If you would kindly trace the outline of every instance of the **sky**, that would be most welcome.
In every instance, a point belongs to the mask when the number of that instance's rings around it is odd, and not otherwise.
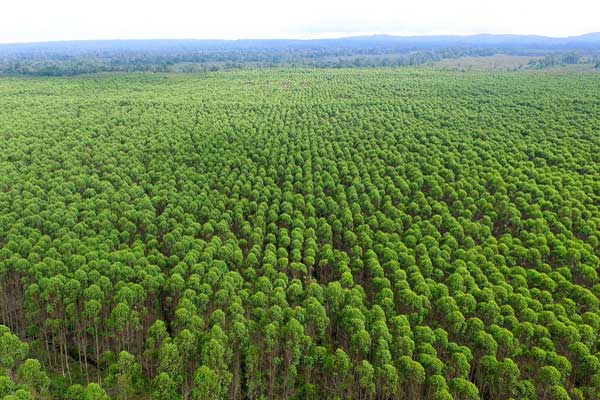
[[[316,38],[374,34],[417,35],[489,33],[530,34],[561,37],[600,31],[600,0],[345,0],[75,0],[0,0],[0,43],[98,39],[141,39],[174,38],[210,39],[271,38]]]

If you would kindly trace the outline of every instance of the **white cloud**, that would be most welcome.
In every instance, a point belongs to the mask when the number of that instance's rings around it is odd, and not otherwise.
[[[144,38],[298,38],[325,37],[369,33],[382,33],[407,35],[420,34],[518,33],[557,36],[575,35],[600,30],[600,2],[593,0],[558,1],[554,0],[416,0],[412,1],[394,0],[307,0],[300,1],[274,0],[215,0],[211,1],[163,0],[25,0],[15,1],[5,0],[0,7],[0,42],[17,42],[85,39]]]

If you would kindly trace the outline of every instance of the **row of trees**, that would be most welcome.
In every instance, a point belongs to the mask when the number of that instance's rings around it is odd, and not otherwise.
[[[598,154],[598,78],[593,75],[459,74],[410,70],[274,71],[213,74],[206,77],[112,76],[53,80],[0,80],[0,130],[6,138],[0,145],[0,318],[7,340],[28,342],[35,370],[53,377],[41,387],[18,377],[27,350],[9,366],[5,385],[12,393],[18,390],[71,399],[152,397],[156,399],[278,398],[437,399],[595,399],[600,389],[599,329],[600,161]]]
[[[11,51],[11,45],[0,50],[0,75],[15,76],[73,76],[86,74],[143,72],[164,73],[204,73],[225,70],[267,68],[350,68],[415,66],[431,64],[446,59],[466,57],[481,57],[507,53],[521,54],[520,49],[481,45],[471,45],[449,42],[426,44],[376,44],[376,39],[372,41],[366,40],[362,45],[351,40],[346,44],[343,39],[340,43],[331,42],[313,43],[292,42],[287,46],[275,43],[264,43],[256,47],[229,48],[225,42],[224,48],[212,49],[197,43],[197,48],[188,48],[183,44],[176,41],[169,46],[159,42],[155,44],[158,48],[149,49],[133,41],[128,47],[127,42],[107,44],[96,50],[93,43],[75,45],[63,47],[59,44],[46,44],[49,48],[45,49],[43,44],[37,49],[28,48]],[[534,66],[540,68],[558,63],[566,59],[570,62],[573,53],[558,56],[552,53],[545,57],[537,59]]]

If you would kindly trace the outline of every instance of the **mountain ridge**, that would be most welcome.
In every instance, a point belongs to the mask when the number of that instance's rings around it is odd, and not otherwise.
[[[331,38],[312,38],[308,39],[294,38],[272,38],[268,39],[258,38],[218,39],[190,38],[173,39],[167,38],[135,39],[124,38],[116,39],[91,39],[46,41],[16,42],[0,43],[0,47],[34,46],[60,44],[92,44],[125,43],[171,43],[175,42],[190,43],[241,43],[246,42],[275,43],[280,42],[303,43],[309,43],[366,40],[407,41],[454,41],[491,40],[518,40],[558,42],[579,41],[596,41],[600,44],[600,31],[580,35],[559,37],[530,34],[496,34],[484,33],[461,35],[398,35],[388,34],[354,35]]]

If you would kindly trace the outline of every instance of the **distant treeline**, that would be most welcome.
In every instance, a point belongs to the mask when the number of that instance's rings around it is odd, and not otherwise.
[[[342,51],[289,52],[277,51],[237,51],[205,53],[160,54],[150,53],[125,53],[105,55],[79,55],[70,57],[40,56],[33,58],[15,56],[0,58],[0,73],[7,75],[55,76],[63,76],[107,72],[133,72],[137,71],[160,72],[179,72],[186,73],[232,69],[283,67],[297,66],[302,67],[331,68],[397,66],[410,66],[421,65],[446,59],[468,56],[483,56],[496,54],[497,50],[493,49],[459,48],[448,48],[438,50],[409,52],[405,54],[369,54],[364,52]]]
[[[198,40],[88,41],[0,45],[0,75],[60,76],[107,72],[132,72],[137,71],[190,73],[216,70],[298,66],[322,68],[404,66],[424,65],[445,59],[469,56],[488,56],[501,53],[536,57],[529,66],[533,68],[542,68],[554,65],[578,63],[582,58],[598,63],[600,52],[600,36],[590,35],[565,39],[555,39],[539,37],[500,35],[479,35],[464,37],[441,36],[435,37],[401,37],[379,36],[321,40],[242,40],[238,41]]]
[[[566,52],[568,53],[549,54],[541,58],[530,61],[529,65],[538,68],[544,68],[552,66],[563,65],[569,65],[578,64],[583,58],[576,52]]]

